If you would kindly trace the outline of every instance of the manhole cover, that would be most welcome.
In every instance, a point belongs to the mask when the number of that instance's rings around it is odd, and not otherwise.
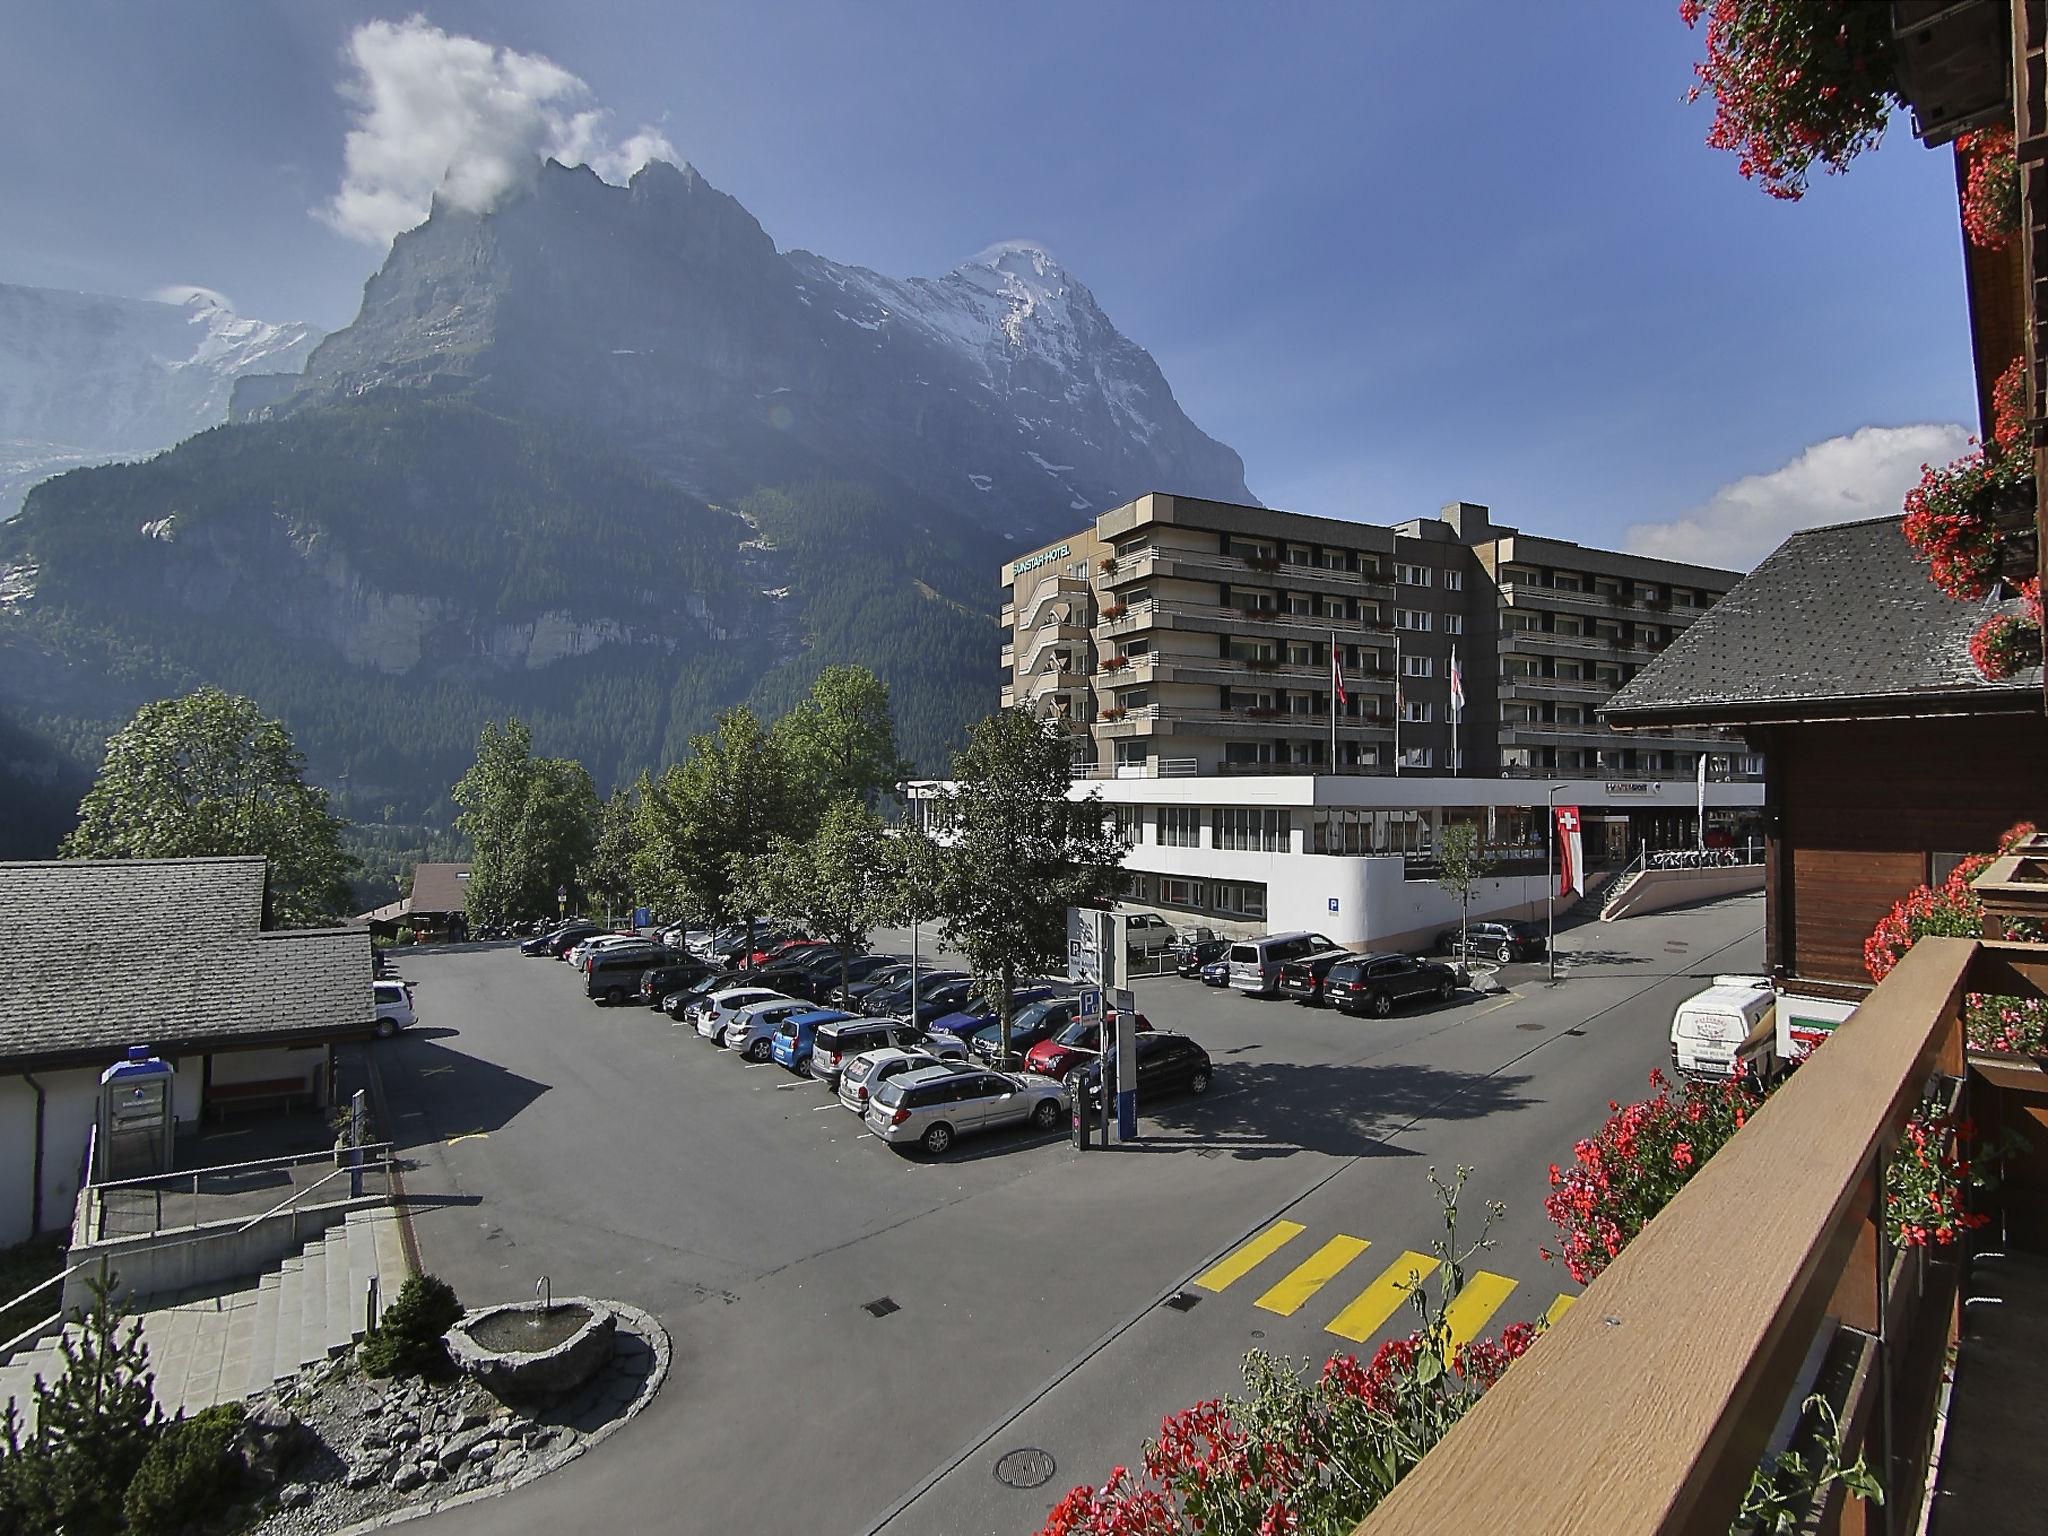
[[[863,1304],[863,1309],[876,1318],[884,1317],[900,1309],[899,1304],[895,1303],[892,1298],[886,1296]]]
[[[1530,1021],[1524,1021],[1514,1026],[1520,1031],[1540,1031],[1546,1027],[1538,1022]]]
[[[997,1480],[1015,1489],[1031,1489],[1039,1487],[1050,1481],[1056,1473],[1056,1462],[1049,1452],[1039,1448],[1019,1448],[1006,1453],[998,1459],[993,1472]]]
[[[1178,1291],[1165,1300],[1165,1305],[1178,1311],[1185,1312],[1192,1310],[1200,1301],[1201,1297],[1182,1291]]]

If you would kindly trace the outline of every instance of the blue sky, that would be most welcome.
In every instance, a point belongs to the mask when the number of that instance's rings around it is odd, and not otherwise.
[[[613,140],[647,125],[754,212],[775,239],[898,275],[942,271],[999,237],[1043,242],[1157,358],[1191,417],[1244,456],[1251,489],[1272,506],[1384,521],[1426,513],[1454,497],[1490,503],[1499,519],[1560,535],[1749,563],[1793,523],[1890,511],[1921,458],[1952,454],[1973,411],[1952,162],[1895,123],[1883,149],[1789,206],[1769,200],[1704,143],[1712,104],[1683,101],[1698,43],[1664,0],[1531,6],[1473,0],[1265,6],[1131,1],[1039,5],[498,0],[421,7],[435,27],[547,59],[581,79]],[[15,3],[0,58],[0,130],[13,150],[1,175],[0,280],[141,295],[176,282],[220,289],[249,315],[343,325],[382,251],[315,216],[336,197],[356,108],[339,93],[355,28],[413,10],[241,0],[78,0],[38,7]]]

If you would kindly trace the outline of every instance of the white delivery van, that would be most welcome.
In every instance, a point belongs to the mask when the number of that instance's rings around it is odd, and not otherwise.
[[[1775,1077],[1778,1071],[1777,998],[1767,978],[1748,976],[1716,976],[1711,986],[1681,1003],[1675,1012],[1670,1035],[1672,1066],[1680,1080],[1724,1081],[1741,1075],[1760,1085]]]

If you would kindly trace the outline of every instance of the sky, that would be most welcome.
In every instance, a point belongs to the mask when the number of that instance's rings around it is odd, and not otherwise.
[[[1250,6],[1206,0],[1043,0],[1033,5],[789,0],[508,0],[385,8],[333,0],[68,0],[60,6],[0,0],[9,47],[0,51],[0,281],[141,296],[191,284],[223,294],[246,316],[344,326],[389,241],[456,161],[451,193],[487,185],[509,157],[564,151],[617,181],[650,152],[683,158],[748,207],[777,241],[897,276],[944,272],[999,238],[1040,242],[1092,290],[1118,328],[1152,352],[1192,420],[1242,455],[1254,494],[1287,509],[1386,523],[1463,498],[1531,531],[1739,567],[1755,563],[1793,526],[1891,513],[1923,461],[1955,457],[1975,423],[1953,162],[1895,121],[1882,147],[1789,205],[1769,199],[1705,142],[1713,106],[1684,100],[1700,45],[1669,0],[1432,0]]]

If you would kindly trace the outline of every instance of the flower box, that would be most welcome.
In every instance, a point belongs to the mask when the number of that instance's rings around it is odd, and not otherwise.
[[[1106,605],[1101,611],[1101,618],[1106,621],[1112,621],[1122,618],[1128,611],[1128,605],[1120,601]]]

